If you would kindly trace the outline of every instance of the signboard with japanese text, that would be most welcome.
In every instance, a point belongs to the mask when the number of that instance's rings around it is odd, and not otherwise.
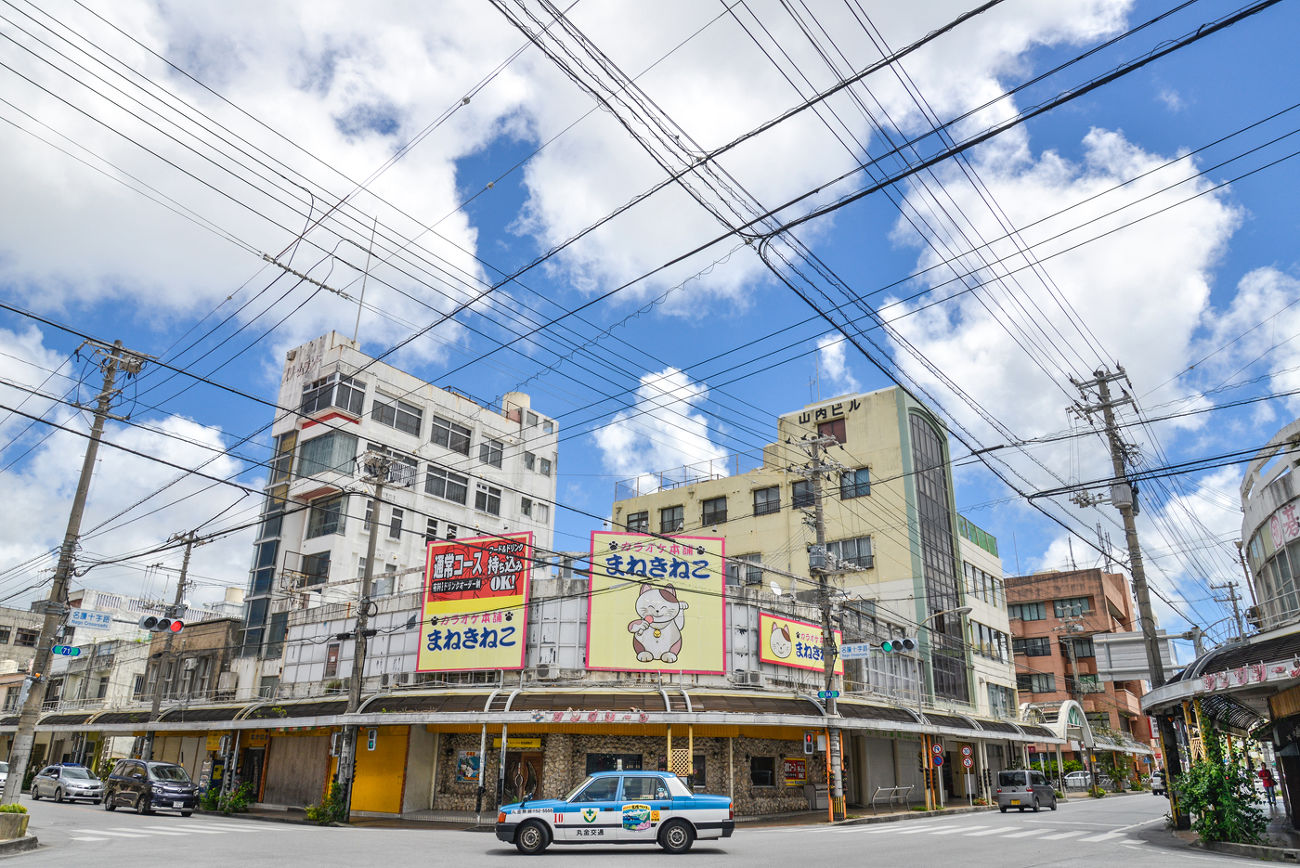
[[[423,602],[422,638],[419,645],[416,670],[420,672],[523,669],[524,663],[527,594],[532,558],[532,533],[518,533],[429,544]]]
[[[588,607],[587,668],[593,670],[722,673],[725,669],[725,594],[724,539],[709,537],[679,537],[668,539],[633,533],[596,531],[592,535],[591,579]]]
[[[761,662],[822,672],[824,671],[823,652],[823,632],[820,626],[759,612],[759,657]],[[834,671],[838,674],[843,674],[843,660],[837,658]],[[841,631],[835,631],[835,640],[838,648],[842,636]]]
[[[76,608],[71,608],[68,612],[68,625],[76,628],[103,631],[111,629],[112,623],[112,616],[108,613]]]
[[[807,783],[807,760],[802,757],[793,758],[787,757],[782,759],[782,775],[784,786],[798,786]]]

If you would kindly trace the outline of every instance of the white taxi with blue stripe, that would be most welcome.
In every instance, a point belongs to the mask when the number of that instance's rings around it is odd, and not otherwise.
[[[525,801],[501,806],[495,831],[499,840],[514,844],[520,852],[531,855],[543,852],[550,844],[657,844],[670,852],[678,853],[688,851],[695,840],[729,838],[735,829],[731,797],[692,793],[682,780],[671,773],[647,771],[614,771],[592,774],[563,799]]]

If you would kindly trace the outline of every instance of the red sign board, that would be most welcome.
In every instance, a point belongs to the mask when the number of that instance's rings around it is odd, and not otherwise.
[[[516,596],[524,594],[530,563],[530,536],[525,533],[502,537],[486,537],[455,542],[430,545],[428,551],[426,602],[436,602]]]

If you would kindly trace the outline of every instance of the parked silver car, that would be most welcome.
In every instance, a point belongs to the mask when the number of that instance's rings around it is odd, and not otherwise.
[[[1089,789],[1093,784],[1093,775],[1087,771],[1080,770],[1068,773],[1064,779],[1066,789]],[[1096,777],[1098,787],[1109,789],[1113,784],[1112,779],[1107,774],[1101,774]]]
[[[1016,807],[1022,812],[1028,807],[1037,813],[1044,805],[1054,811],[1058,808],[1055,789],[1048,783],[1043,773],[1037,770],[1007,770],[998,773],[996,795],[999,809],[1004,814],[1009,808]]]
[[[102,800],[104,792],[103,783],[84,766],[72,764],[60,764],[45,767],[34,777],[31,786],[31,796],[34,801],[46,796],[57,802],[81,800],[86,800],[98,803]]]

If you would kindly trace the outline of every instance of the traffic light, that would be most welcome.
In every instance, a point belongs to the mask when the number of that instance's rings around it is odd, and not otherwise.
[[[915,650],[916,646],[915,640],[910,637],[899,637],[892,639],[887,639],[881,642],[879,647],[884,653],[907,652]]]
[[[814,734],[811,732],[805,732],[804,739],[804,753],[807,755],[812,755],[815,750]]]
[[[182,620],[152,615],[144,615],[138,621],[139,628],[150,632],[169,632],[173,634],[180,633],[184,627]]]

